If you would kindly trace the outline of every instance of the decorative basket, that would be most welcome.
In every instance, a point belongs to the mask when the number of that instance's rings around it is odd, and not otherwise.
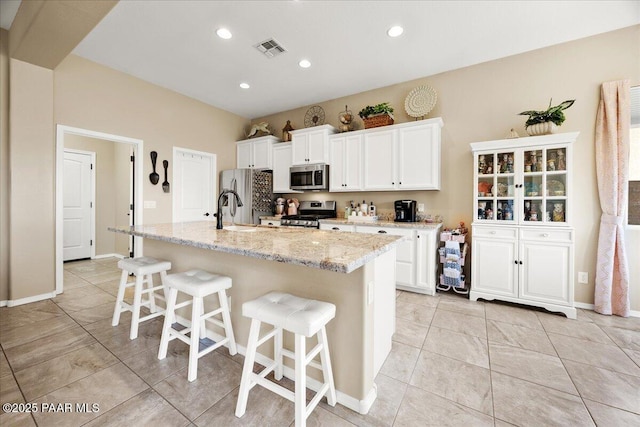
[[[391,125],[394,123],[394,119],[387,114],[383,114],[379,115],[373,115],[363,119],[365,129],[373,128],[382,126]]]

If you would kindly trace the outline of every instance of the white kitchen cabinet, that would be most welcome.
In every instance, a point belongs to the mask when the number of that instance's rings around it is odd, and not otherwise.
[[[364,137],[363,145],[364,169],[363,190],[368,191],[405,190],[440,190],[441,134],[442,120],[438,118],[406,123],[363,131]]]
[[[237,154],[237,168],[270,169],[273,167],[272,158],[272,149],[274,144],[280,140],[273,136],[265,136],[247,140],[236,142]]]
[[[351,135],[346,133],[329,136],[330,160],[330,178],[329,183],[331,192],[360,191],[362,188],[362,141],[363,137],[361,134]]]
[[[398,131],[397,148],[397,188],[403,190],[440,190],[440,163],[441,157],[440,153],[441,129],[440,125],[425,125],[421,126],[400,127]]]
[[[280,225],[281,227],[281,222],[280,220],[270,219],[261,219],[260,221],[260,225],[275,226],[279,227]]]
[[[551,311],[561,312],[570,318],[577,318],[574,303],[574,238],[571,226],[573,194],[572,187],[572,144],[577,138],[578,132],[470,144],[474,155],[474,207],[471,299],[497,299],[545,308]]]
[[[273,145],[273,160],[272,158],[273,166],[273,175],[272,179],[273,183],[273,193],[298,193],[299,191],[290,190],[290,168],[292,164],[292,146],[290,142],[288,143],[279,143]]]
[[[436,261],[438,241],[438,233],[431,230],[424,230],[418,229],[416,232],[416,287],[431,295],[435,294],[437,279],[437,261]]]
[[[329,164],[329,143],[328,141],[329,135],[336,133],[337,130],[331,125],[321,125],[316,127],[297,130],[292,131],[292,165],[299,165],[324,163]]]
[[[396,253],[396,288],[409,291],[431,295],[435,295],[437,263],[436,257],[437,251],[437,244],[442,225],[438,224],[434,227],[422,227],[412,224],[405,226],[388,226],[373,224],[348,224],[329,221],[321,221],[320,230],[347,231],[372,234],[389,234],[407,237],[404,241],[397,244]]]
[[[345,224],[327,224],[321,223],[320,226],[320,230],[341,231],[351,232],[355,232],[355,225]]]

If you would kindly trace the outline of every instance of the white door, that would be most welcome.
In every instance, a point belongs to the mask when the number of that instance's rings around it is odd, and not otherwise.
[[[479,292],[485,292],[497,295],[512,297],[518,297],[517,277],[516,273],[518,269],[516,263],[516,243],[515,239],[507,239],[503,240],[474,236],[472,247],[473,258],[472,271],[472,289]]]
[[[174,165],[173,188],[175,188],[173,195],[173,222],[182,222],[206,220],[212,220],[216,209],[215,205],[217,187],[216,182],[216,158],[215,154],[194,151],[190,150],[174,148]]]
[[[520,298],[554,304],[569,305],[570,297],[569,293],[571,276],[570,272],[571,254],[571,245],[564,243],[551,244],[546,242],[522,241],[519,248],[519,256],[523,264],[520,268]]]
[[[252,142],[237,143],[237,168],[252,168],[252,162],[253,146]]]
[[[275,144],[273,148],[273,193],[291,193],[290,184],[291,149],[291,143],[285,144]]]
[[[92,254],[93,198],[92,173],[92,154],[64,150],[63,180],[63,261],[87,258],[91,258]]]
[[[395,141],[396,133],[392,129],[391,131],[379,131],[369,134],[365,134],[364,141],[364,190],[392,190],[396,188],[395,175],[395,163],[396,159],[395,148]]]
[[[438,125],[432,125],[430,126],[414,127],[399,129],[398,134],[398,188],[403,189],[440,189],[440,140],[439,135],[440,129]]]
[[[329,139],[330,151],[330,178],[329,182],[330,186],[330,191],[333,192],[345,191],[346,180],[345,179],[345,155],[344,151],[345,141],[345,136],[333,136]]]

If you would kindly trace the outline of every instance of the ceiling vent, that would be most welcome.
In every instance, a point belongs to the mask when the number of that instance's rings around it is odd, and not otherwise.
[[[266,57],[271,58],[286,52],[286,49],[278,42],[274,39],[268,39],[254,46],[259,50],[259,51],[263,53]]]

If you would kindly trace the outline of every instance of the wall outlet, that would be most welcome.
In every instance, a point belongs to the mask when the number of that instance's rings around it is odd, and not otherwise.
[[[588,284],[588,272],[578,272],[578,283],[583,284]]]
[[[423,203],[419,203],[418,206],[418,212],[424,212],[424,205]]]

